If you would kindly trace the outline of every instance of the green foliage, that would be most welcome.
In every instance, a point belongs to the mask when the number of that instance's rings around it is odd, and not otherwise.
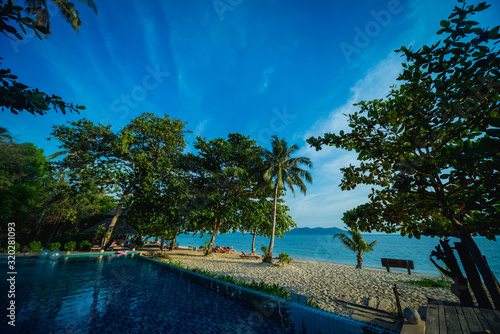
[[[15,242],[15,252],[19,252],[21,248],[21,244],[17,242]]]
[[[279,254],[279,259],[278,263],[282,265],[287,264],[288,264],[294,260],[294,259],[289,256],[286,252],[283,252]]]
[[[79,243],[80,250],[85,251],[90,250],[91,246],[92,248],[92,243],[88,240],[84,240]]]
[[[255,290],[259,291],[286,299],[290,299],[290,293],[283,288],[276,284],[271,285],[264,282],[259,282],[253,281],[249,283],[241,279],[237,279],[229,275],[225,275],[213,273],[209,271],[204,270],[197,268],[191,269],[191,271],[207,276],[222,280],[223,281],[238,285]]]
[[[32,226],[37,221],[49,194],[47,185],[50,181],[49,173],[50,169],[47,159],[43,156],[43,150],[30,143],[19,144],[13,141],[5,129],[0,128],[0,204],[0,222],[2,229],[6,229],[8,223],[13,221],[16,225],[16,232],[19,237],[28,237],[28,233],[32,230]]]
[[[337,233],[333,238],[337,238],[349,249],[357,253],[357,264],[356,268],[362,269],[363,254],[373,251],[374,247],[378,242],[378,240],[373,241],[369,244],[363,239],[360,231],[356,227],[352,227],[352,229],[348,231],[351,235],[352,238],[349,238],[346,234],[342,233]]]
[[[261,250],[264,256],[267,256],[269,250],[267,246],[263,245],[261,245]]]
[[[185,166],[191,173],[192,195],[189,202],[193,209],[190,215],[189,225],[187,229],[193,232],[210,233],[214,239],[216,235],[237,230],[240,225],[238,213],[242,206],[253,197],[253,188],[255,184],[254,172],[263,163],[260,153],[262,149],[256,145],[256,141],[238,133],[230,133],[227,138],[219,138],[208,140],[199,136],[193,146],[198,150],[198,155],[188,154],[185,159]],[[214,243],[211,238],[207,254],[211,252]]]
[[[56,243],[49,243],[48,246],[50,250],[51,251],[60,250],[61,248],[61,244],[58,242],[54,242]]]
[[[343,220],[348,226],[356,226],[363,231],[398,232],[402,235],[417,238],[421,236],[456,237],[461,239],[479,271],[496,307],[500,307],[500,287],[472,236],[480,235],[494,241],[500,233],[500,193],[497,188],[500,183],[500,117],[499,113],[500,89],[500,53],[495,48],[500,41],[499,27],[480,27],[478,22],[470,20],[472,16],[488,8],[485,2],[475,5],[468,5],[462,0],[462,7],[456,6],[447,21],[442,19],[438,33],[444,39],[430,46],[425,46],[415,51],[402,46],[399,51],[406,59],[399,77],[399,86],[394,86],[386,99],[359,102],[359,111],[349,115],[349,132],[341,131],[337,134],[325,134],[323,138],[311,138],[307,141],[319,151],[324,144],[357,152],[359,165],[342,168],[341,190],[350,190],[362,184],[373,186],[368,202],[344,213]]]
[[[166,263],[173,266],[184,269],[187,269],[182,262],[178,261],[170,260],[166,261],[163,261]]]
[[[500,182],[500,161],[498,153],[500,130],[499,105],[500,69],[500,55],[493,47],[499,40],[498,28],[480,28],[477,22],[468,20],[471,16],[489,7],[484,3],[468,6],[464,3],[461,9],[457,6],[447,20],[443,20],[438,34],[445,35],[444,39],[431,46],[424,46],[416,51],[403,47],[397,51],[405,56],[399,87],[394,87],[386,99],[361,102],[357,104],[361,111],[349,115],[350,132],[341,131],[337,134],[325,134],[323,138],[311,138],[307,141],[319,150],[323,144],[356,151],[360,165],[343,168],[342,190],[350,190],[361,184],[373,185],[370,202],[345,213],[343,219],[346,224],[357,224],[362,231],[398,232],[402,235],[418,238],[422,235],[460,237],[479,234],[493,240],[500,232],[500,198],[497,186]]]
[[[418,286],[429,287],[438,287],[445,288],[449,289],[451,287],[451,283],[446,281],[440,280],[436,280],[425,278],[422,279],[417,281],[400,281],[402,282]]]
[[[311,168],[313,165],[309,158],[303,157],[295,158],[291,156],[298,151],[299,147],[295,144],[289,146],[285,139],[281,139],[276,136],[271,136],[271,150],[265,149],[262,154],[264,161],[264,166],[262,174],[265,188],[271,184],[274,188],[274,200],[276,203],[281,191],[286,192],[286,185],[290,189],[295,197],[294,186],[297,186],[305,196],[307,189],[304,181],[312,183],[312,175],[307,171],[297,166],[304,165]],[[274,240],[276,228],[277,213],[277,209],[273,209],[273,217],[271,231],[269,250],[264,258],[264,261],[271,262],[274,245]]]
[[[64,250],[69,251],[74,251],[76,248],[76,242],[74,241],[70,241],[64,244]]]
[[[306,303],[307,305],[312,307],[319,308],[319,307],[318,303],[317,303],[312,295],[307,298],[307,303]]]
[[[156,186],[155,182],[163,175],[169,175],[173,168],[173,163],[185,147],[185,124],[180,120],[171,118],[167,115],[160,117],[150,113],[143,113],[130,121],[127,125],[116,133],[111,130],[111,125],[94,125],[91,121],[84,119],[64,125],[54,126],[51,136],[62,143],[60,147],[66,151],[66,157],[54,164],[60,168],[69,170],[70,183],[76,191],[107,192],[118,193],[121,199],[117,206],[117,212],[120,211],[128,196],[139,196],[143,195]],[[109,234],[104,237],[108,242],[114,227],[112,223],[109,227]]]
[[[207,239],[206,237],[205,242],[203,246],[203,251],[206,253],[208,249],[209,243],[208,237]]]
[[[0,69],[0,102],[0,106],[2,110],[6,109],[15,114],[26,111],[34,115],[45,115],[49,109],[59,110],[64,114],[68,111],[78,113],[86,107],[64,102],[59,96],[47,94],[36,88],[32,89],[26,85],[17,81],[17,76],[11,73],[11,69]],[[40,39],[50,33],[50,24],[48,7],[45,0],[38,0],[36,1],[30,1],[25,4],[25,8],[17,5],[13,5],[11,1],[0,2],[0,32],[11,39],[16,38],[22,41],[23,37],[12,24],[19,25],[23,33],[27,34],[26,29],[30,29]],[[78,14],[72,3],[65,1],[53,1],[57,6],[65,19],[72,25],[76,32],[81,24]],[[92,0],[83,1],[96,12],[96,7]]]
[[[43,249],[42,247],[42,243],[39,241],[34,241],[30,243],[29,243],[28,247],[28,251],[31,252],[39,252]]]

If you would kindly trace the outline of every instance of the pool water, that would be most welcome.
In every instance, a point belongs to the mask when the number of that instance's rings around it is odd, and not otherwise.
[[[58,260],[36,259],[18,260],[16,280],[16,327],[9,326],[5,314],[9,301],[5,298],[8,288],[6,280],[1,280],[0,287],[3,294],[0,305],[3,314],[0,327],[1,333],[297,333],[363,333],[376,333],[391,332],[373,325],[294,303],[226,283],[136,256],[114,256],[63,257]]]

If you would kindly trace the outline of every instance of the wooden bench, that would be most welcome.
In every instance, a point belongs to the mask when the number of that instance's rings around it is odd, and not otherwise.
[[[382,266],[386,267],[387,271],[390,272],[390,267],[397,268],[406,268],[408,271],[409,276],[411,273],[411,269],[414,269],[414,265],[413,261],[409,260],[392,259],[382,258],[381,260]]]

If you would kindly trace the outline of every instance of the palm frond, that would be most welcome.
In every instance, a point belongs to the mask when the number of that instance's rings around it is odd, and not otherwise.
[[[86,5],[96,14],[98,13],[96,4],[95,3],[93,0],[79,0],[79,2],[84,3]]]
[[[338,233],[332,238],[338,238],[346,247],[352,251],[357,251],[357,246],[346,234],[342,233]]]

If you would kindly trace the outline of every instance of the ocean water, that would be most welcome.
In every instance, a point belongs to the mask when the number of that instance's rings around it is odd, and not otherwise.
[[[414,261],[415,268],[412,272],[435,275],[439,275],[439,272],[429,259],[431,253],[439,243],[439,238],[423,237],[419,240],[413,238],[411,239],[397,235],[376,235],[370,234],[363,237],[368,242],[379,240],[373,252],[363,254],[363,267],[382,268],[380,258],[389,258],[410,260]],[[273,255],[277,256],[280,252],[285,252],[294,259],[310,260],[350,265],[356,266],[356,254],[348,249],[337,239],[333,239],[333,235],[285,235],[285,238],[276,238]],[[500,279],[500,243],[481,237],[473,238],[487,260],[490,267],[498,279]],[[250,253],[252,238],[250,234],[233,233],[216,236],[215,243],[219,246],[231,246],[238,252]],[[198,235],[179,235],[176,242],[182,246],[191,246],[198,247],[203,245],[206,239],[210,240],[210,235],[206,235],[202,238]],[[256,253],[261,254],[261,245],[269,246],[269,238],[257,237],[255,243]],[[459,240],[451,237],[450,245]],[[394,268],[393,270],[407,270]],[[438,264],[444,265],[437,260]]]

